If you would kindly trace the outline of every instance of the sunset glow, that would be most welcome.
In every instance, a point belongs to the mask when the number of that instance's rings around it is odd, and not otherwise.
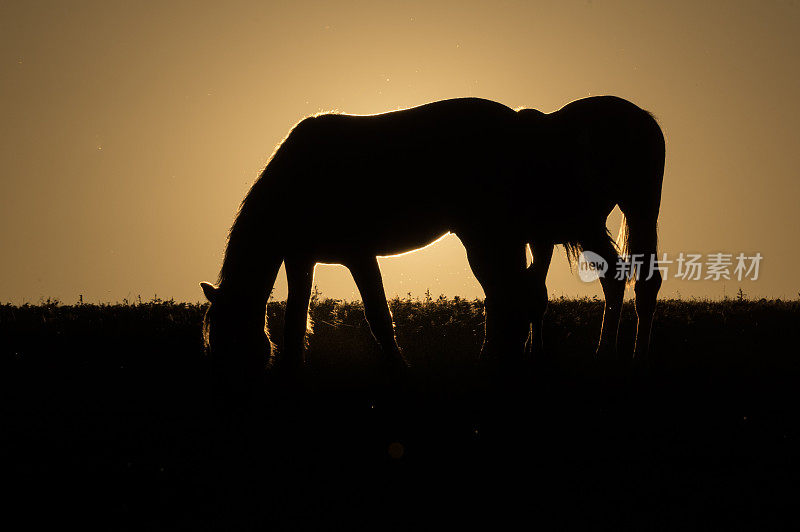
[[[749,296],[794,297],[798,289],[792,269],[800,254],[785,238],[800,227],[798,166],[799,76],[794,55],[800,44],[800,6],[793,2],[657,3],[623,5],[615,2],[398,3],[314,2],[269,5],[261,2],[136,4],[88,2],[5,3],[0,9],[3,176],[0,197],[0,300],[18,303],[54,296],[64,301],[110,301],[157,296],[193,301],[202,299],[196,282],[216,278],[227,233],[241,200],[277,144],[302,117],[330,108],[347,114],[374,114],[446,98],[476,96],[550,112],[587,95],[616,94],[654,113],[667,137],[667,161],[659,226],[660,248],[667,253],[762,253],[762,275],[758,281],[667,281],[660,296],[722,297],[743,289]],[[448,236],[421,251],[380,259],[387,295],[430,292],[473,297],[482,295],[456,237]],[[547,289],[556,295],[600,295],[600,285],[582,283],[557,249]],[[339,266],[320,266],[314,281],[325,296],[358,299],[350,273]],[[309,202],[319,209],[337,210],[309,189]],[[274,297],[286,297],[285,277],[280,274]],[[614,235],[620,222],[616,211],[608,222]],[[566,197],[549,200],[569,208]]]

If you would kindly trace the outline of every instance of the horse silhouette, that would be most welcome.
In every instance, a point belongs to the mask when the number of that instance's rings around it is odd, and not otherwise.
[[[200,283],[210,304],[203,323],[206,347],[229,365],[258,369],[273,349],[265,322],[265,308],[281,264],[285,263],[288,286],[281,365],[301,365],[315,263],[339,263],[349,268],[360,292],[371,331],[390,361],[400,366],[407,364],[395,339],[393,320],[386,300],[377,258],[418,249],[449,233],[456,234],[466,248],[469,264],[485,293],[485,337],[481,355],[505,355],[542,348],[542,320],[547,304],[546,276],[555,244],[563,244],[573,259],[582,250],[592,250],[614,267],[620,252],[652,257],[656,254],[658,217],[665,155],[664,136],[652,115],[622,98],[605,96],[577,100],[550,114],[531,109],[514,110],[499,103],[477,98],[451,99],[382,114],[364,116],[329,113],[308,117],[297,124],[276,150],[243,201],[229,235],[217,286]],[[626,279],[608,275],[601,279],[606,302],[597,354],[614,353]],[[635,283],[635,304],[638,320],[635,356],[645,356],[661,275],[640,275]],[[624,215],[618,247],[606,229],[606,218],[617,204]],[[532,249],[533,263],[526,268],[526,244]]]

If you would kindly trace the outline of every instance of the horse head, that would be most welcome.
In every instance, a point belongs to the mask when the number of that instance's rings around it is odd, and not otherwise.
[[[265,318],[266,300],[227,290],[202,281],[201,287],[210,304],[205,314],[203,324],[203,336],[205,349],[217,367],[245,367],[256,371],[265,368],[272,351],[272,344],[267,332]]]

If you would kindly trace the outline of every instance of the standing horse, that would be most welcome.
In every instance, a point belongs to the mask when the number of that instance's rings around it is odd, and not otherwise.
[[[485,292],[486,322],[482,354],[521,353],[530,333],[534,349],[541,349],[541,322],[547,303],[546,275],[554,245],[563,243],[572,257],[585,248],[596,252],[612,265],[617,264],[617,249],[605,226],[607,216],[617,204],[625,216],[620,242],[626,252],[650,256],[656,252],[656,229],[664,164],[664,138],[651,114],[620,98],[605,96],[578,100],[549,115],[530,109],[515,110],[495,102],[474,98],[453,99],[378,115],[321,114],[301,120],[281,143],[243,201],[230,233],[218,284],[200,283],[211,304],[203,321],[206,346],[226,364],[255,370],[264,366],[264,356],[273,350],[265,323],[265,307],[281,264],[285,263],[289,291],[286,306],[282,364],[301,364],[314,266],[319,262],[343,264],[350,270],[360,292],[370,329],[390,361],[405,366],[386,299],[377,258],[421,248],[450,232],[458,236],[466,248],[469,264]],[[606,275],[601,281],[606,300],[598,353],[614,352],[625,282]],[[638,320],[636,355],[646,354],[660,275],[640,276],[635,285]],[[534,260],[526,269],[525,245],[530,245]]]

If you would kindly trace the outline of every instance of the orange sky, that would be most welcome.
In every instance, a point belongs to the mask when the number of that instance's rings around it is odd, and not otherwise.
[[[657,115],[667,138],[667,162],[660,222],[661,250],[668,252],[763,254],[759,281],[665,281],[662,296],[732,297],[740,286],[750,296],[797,297],[800,283],[797,279],[800,181],[800,102],[800,2],[761,2],[289,2],[151,2],[18,2],[0,3],[0,162],[0,302],[35,302],[50,295],[72,303],[83,293],[85,301],[113,301],[154,296],[194,301],[202,298],[197,281],[216,279],[227,232],[239,203],[276,144],[302,116],[329,108],[357,114],[375,113],[457,96],[477,96],[551,112],[574,99],[597,94],[615,94],[629,99]],[[419,253],[381,261],[388,293],[481,296],[457,238],[450,237]],[[573,296],[601,293],[599,283],[583,284],[567,266],[559,249],[547,282],[551,294]],[[353,282],[343,267],[317,267],[317,286],[326,296],[357,299]],[[285,281],[281,275],[274,295],[285,298]],[[337,209],[310,193],[319,209]],[[619,219],[613,215],[609,225],[615,235]]]

